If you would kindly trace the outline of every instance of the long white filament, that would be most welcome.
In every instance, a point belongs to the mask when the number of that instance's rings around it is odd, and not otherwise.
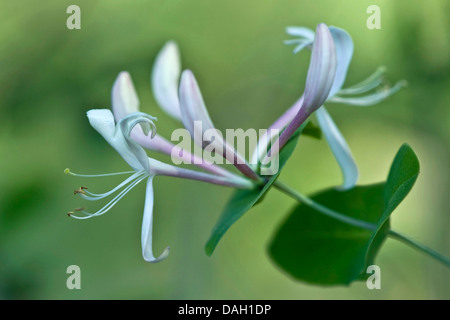
[[[86,216],[77,216],[71,213],[70,216],[76,219],[87,219],[96,216],[102,215],[107,212],[112,208],[129,192],[138,184],[149,176],[142,171],[135,173],[110,191],[106,193],[92,197],[80,194],[85,199],[94,201],[102,199],[116,192],[125,186],[127,186],[121,191],[103,207],[94,213],[90,213],[83,210],[78,210]],[[92,193],[88,193],[92,195],[96,195]]]
[[[80,193],[77,194],[81,196],[81,197],[87,200],[94,201],[102,199],[114,193],[118,190],[119,190],[123,187],[144,174],[144,172],[140,171],[142,172],[137,172],[125,180],[117,186],[111,190],[105,193],[100,194],[96,194],[88,191],[89,190],[84,189],[84,192],[88,194],[90,196]]]
[[[64,169],[64,173],[72,175],[72,176],[85,177],[93,178],[98,177],[104,177],[109,176],[122,175],[134,173],[135,171],[118,172],[114,173],[99,174],[91,175],[82,174],[78,174],[71,172],[69,168]]]

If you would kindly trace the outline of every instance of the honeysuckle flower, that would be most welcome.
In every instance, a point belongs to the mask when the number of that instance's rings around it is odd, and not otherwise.
[[[145,148],[162,153],[179,157],[189,163],[193,163],[201,168],[213,173],[226,177],[233,178],[235,175],[213,164],[208,163],[196,156],[184,150],[180,150],[177,152],[173,152],[175,145],[158,134],[151,138],[144,134],[143,128],[139,126],[134,128],[131,134],[132,139]],[[128,72],[123,71],[119,73],[118,77],[114,83],[112,91],[112,110],[116,121],[120,121],[124,117],[129,114],[135,113],[140,111],[139,106],[139,100],[131,78]],[[159,92],[158,96],[163,100],[164,95],[163,92]],[[165,106],[169,105],[167,101],[175,101],[172,99],[166,98]],[[173,48],[174,44],[172,42],[171,47]],[[155,81],[159,81],[156,77]]]
[[[178,92],[181,67],[180,56],[178,47],[174,41],[170,41],[165,44],[156,57],[153,67],[151,81],[154,97],[161,109],[174,118],[186,124],[186,120],[182,119]],[[136,127],[132,133],[132,138],[145,148],[178,157],[182,162],[194,164],[215,174],[233,179],[237,176],[214,164],[210,163],[187,151],[181,149],[157,134],[153,139],[150,139],[143,133],[142,128]],[[127,72],[121,72],[117,78],[113,87],[112,98],[112,108],[117,121],[121,119],[124,115],[134,112],[139,112],[139,101],[130,76]],[[235,155],[235,161],[233,162],[239,170],[252,179],[257,180],[258,176],[247,166],[244,159],[233,149],[225,141],[223,145],[228,155]]]
[[[173,166],[148,157],[144,149],[130,136],[134,129],[139,126],[143,133],[155,138],[156,133],[155,118],[140,112],[129,114],[121,118],[119,122],[115,123],[114,117],[111,111],[106,109],[96,109],[88,111],[87,116],[92,127],[100,133],[107,142],[117,151],[133,170],[128,172],[94,175],[78,175],[87,177],[97,177],[121,174],[129,174],[128,178],[114,188],[107,192],[99,194],[89,192],[85,186],[73,192],[87,200],[95,201],[100,200],[115,194],[113,198],[101,209],[93,213],[87,212],[83,209],[77,209],[68,214],[72,217],[78,219],[85,219],[102,215],[107,212],[122,198],[143,180],[147,179],[147,183],[141,236],[142,246],[142,254],[145,261],[152,262],[158,262],[168,257],[169,251],[169,246],[157,257],[153,256],[152,245],[153,211],[153,178],[158,175],[186,178],[221,185],[239,188],[252,188],[254,184],[246,179],[238,177],[231,179],[218,175],[185,169]],[[66,169],[66,173],[74,175],[70,170]]]
[[[191,70],[184,70],[180,78],[181,67],[180,56],[178,48],[174,41],[168,41],[160,51],[155,60],[152,75],[152,87],[155,98],[162,109],[168,114],[181,122],[190,133],[194,142],[204,148],[206,146],[202,138],[204,133],[208,130],[216,130],[205,106],[198,84]],[[259,180],[258,176],[251,168],[240,154],[223,139],[218,138],[208,144],[230,162],[245,175],[255,180]],[[194,133],[196,127],[201,128],[201,132]],[[136,138],[143,146],[143,139]],[[201,123],[201,126],[195,126],[195,122]]]
[[[335,46],[336,54],[336,70],[332,86],[324,103],[341,103],[359,106],[369,106],[378,103],[400,90],[405,85],[405,81],[400,81],[391,87],[383,87],[377,92],[363,96],[359,96],[382,86],[385,71],[385,67],[380,67],[376,72],[360,83],[351,87],[342,89],[352,57],[354,48],[352,39],[348,33],[342,29],[330,26],[328,29],[331,35]],[[341,169],[343,176],[343,183],[340,187],[341,190],[349,189],[355,186],[358,178],[358,170],[352,154],[347,143],[329,114],[322,104],[315,112],[319,125],[328,144]],[[285,30],[289,35],[294,36],[299,38],[285,41],[285,44],[291,45],[295,44],[294,53],[297,53],[305,48],[313,48],[314,43],[319,35],[318,29],[315,34],[311,29],[301,27],[289,27]],[[304,101],[306,92],[306,91],[293,106],[289,109],[268,128],[284,129],[299,112]],[[254,160],[259,157],[262,150],[268,146],[261,144],[253,154]]]

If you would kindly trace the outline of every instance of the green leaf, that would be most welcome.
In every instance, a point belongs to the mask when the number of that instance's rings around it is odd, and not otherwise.
[[[405,143],[399,150],[394,160],[389,173],[384,194],[386,205],[386,209],[385,213],[390,214],[395,209],[411,190],[420,172],[420,166],[418,158],[410,146]]]
[[[366,271],[368,266],[374,263],[375,257],[389,232],[390,224],[389,218],[392,212],[405,197],[411,189],[419,173],[419,163],[417,157],[408,145],[403,145],[395,157],[386,183],[367,186],[359,186],[349,191],[341,192],[334,190],[327,190],[319,193],[312,197],[314,201],[345,215],[374,224],[373,230],[367,230],[345,224],[303,204],[297,205],[276,233],[269,247],[269,254],[276,264],[289,274],[296,279],[310,283],[322,285],[348,285],[354,281],[363,279],[367,276]]]
[[[293,134],[279,154],[279,167],[277,173],[269,178],[265,184],[261,186],[257,186],[253,189],[249,190],[243,189],[236,190],[226,206],[218,221],[213,229],[209,239],[206,244],[205,249],[207,255],[210,256],[212,254],[220,240],[229,228],[250,209],[259,202],[278,177],[282,169],[289,158],[292,154],[302,131],[307,126],[306,122]]]
[[[276,233],[269,247],[269,254],[278,266],[296,279],[315,284],[326,285],[348,284],[357,279],[366,269],[366,254],[373,232],[346,224],[325,215],[301,203],[292,212]],[[377,223],[382,214],[384,206],[383,192],[384,184],[377,184],[368,186],[360,186],[344,192],[330,189],[313,196],[313,200],[338,212],[344,213],[348,216],[369,222]],[[374,244],[373,253],[375,254],[381,245],[381,241]]]
[[[370,241],[373,242],[377,242],[381,238],[386,237],[389,231],[389,220],[390,216],[395,209],[407,195],[409,193],[418,177],[420,170],[420,165],[417,156],[408,144],[403,144],[399,150],[392,164],[386,183],[383,196],[384,197],[385,205],[384,211],[374,231]],[[366,259],[369,264],[373,258],[373,254],[370,247],[369,248]]]

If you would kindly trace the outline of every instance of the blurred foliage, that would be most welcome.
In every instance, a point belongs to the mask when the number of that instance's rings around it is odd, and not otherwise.
[[[380,65],[387,66],[390,80],[406,79],[410,86],[380,105],[368,108],[333,105],[328,108],[348,140],[360,167],[362,184],[384,180],[392,158],[401,144],[406,141],[417,151],[423,169],[415,188],[393,217],[391,225],[449,256],[450,248],[448,191],[449,187],[450,135],[448,128],[450,117],[450,40],[449,2],[445,0],[354,0],[216,1],[204,0],[126,1],[44,1],[0,1],[0,188],[0,298],[55,299],[210,299],[346,299],[450,299],[449,271],[434,261],[392,240],[388,240],[376,261],[382,272],[382,290],[368,290],[363,282],[347,288],[321,288],[294,281],[281,272],[268,258],[266,248],[272,234],[295,203],[276,191],[271,191],[264,201],[229,230],[212,257],[207,257],[202,249],[232,189],[161,177],[155,178],[155,252],[159,252],[168,244],[172,248],[170,257],[161,264],[146,264],[141,257],[140,238],[144,185],[138,187],[105,216],[85,221],[67,219],[66,212],[85,203],[72,195],[72,190],[83,184],[101,192],[115,186],[117,178],[88,180],[63,175],[64,167],[83,173],[99,173],[125,170],[126,164],[88,124],[84,113],[91,108],[109,107],[112,82],[122,69],[132,74],[144,111],[158,117],[158,132],[167,137],[179,124],[162,113],[156,105],[149,86],[149,77],[154,57],[166,40],[173,39],[179,43],[184,67],[194,70],[212,117],[218,128],[265,128],[302,94],[309,58],[308,54],[292,55],[291,48],[283,45],[285,27],[291,25],[315,26],[319,21],[346,29],[355,41],[355,53],[346,83],[350,85],[366,77]],[[340,183],[340,172],[324,141],[304,138],[279,178],[304,193]],[[71,263],[81,266],[81,290],[67,290],[65,270]],[[68,30],[66,8],[72,4],[80,5],[82,15],[82,30]],[[375,3],[381,7],[382,30],[368,30],[366,8]]]

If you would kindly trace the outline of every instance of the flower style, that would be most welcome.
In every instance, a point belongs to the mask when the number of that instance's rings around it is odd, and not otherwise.
[[[285,41],[287,45],[296,45],[293,53],[297,53],[306,48],[312,49],[312,56],[305,91],[298,101],[268,128],[285,129],[286,139],[296,127],[314,111],[320,127],[329,146],[341,169],[343,176],[343,183],[339,189],[344,190],[353,188],[356,184],[358,177],[358,169],[347,143],[329,114],[325,108],[324,103],[341,103],[358,106],[369,106],[382,101],[405,86],[406,81],[400,81],[391,87],[382,87],[377,92],[364,96],[358,96],[380,87],[383,83],[385,68],[381,67],[365,80],[349,88],[342,89],[353,54],[354,45],[350,35],[342,29],[333,26],[327,27],[322,23],[315,31],[302,27],[290,27],[286,29],[287,34],[298,38]],[[331,69],[325,71],[323,78],[313,79],[310,75],[311,69],[314,64],[313,60],[317,59],[315,53],[320,39],[327,39],[328,42],[332,41],[334,45],[336,63],[334,76]],[[323,94],[328,96],[319,99],[320,105],[315,104],[314,108],[305,108],[310,93],[308,83],[311,86],[321,84],[329,90],[322,90]],[[267,146],[262,138],[258,148],[254,153],[252,161],[256,161]],[[322,56],[324,65],[327,59],[333,60],[331,51],[328,56]],[[328,32],[331,36],[332,40],[329,39]],[[328,81],[332,81],[331,87]]]

